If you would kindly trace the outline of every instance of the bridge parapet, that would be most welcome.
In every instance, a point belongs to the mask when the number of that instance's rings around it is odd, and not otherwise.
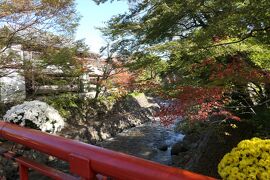
[[[116,152],[84,143],[45,133],[35,130],[22,127],[9,123],[0,121],[0,137],[9,141],[17,143],[68,162],[69,164],[71,174],[67,174],[47,166],[38,163],[23,157],[17,157],[17,155],[9,151],[2,150],[1,154],[5,157],[12,159],[19,164],[20,180],[28,180],[28,170],[31,169],[35,170],[45,175],[54,179],[64,180],[83,179],[87,180],[102,179],[137,180],[212,180],[213,178],[197,174],[184,170],[163,165],[146,160],[121,153]]]

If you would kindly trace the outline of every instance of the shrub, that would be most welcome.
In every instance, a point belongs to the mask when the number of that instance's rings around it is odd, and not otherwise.
[[[250,140],[244,140],[239,143],[231,152],[226,154],[221,161],[218,166],[218,171],[220,175],[223,179],[233,179],[231,180],[240,179],[255,179],[266,180],[270,179],[270,140],[264,140],[257,138],[253,138]]]
[[[61,116],[67,119],[71,116],[71,111],[75,109],[79,109],[79,107],[82,102],[82,100],[77,96],[79,95],[69,93],[65,93],[57,96],[49,96],[44,99],[44,101],[53,107],[58,110]]]

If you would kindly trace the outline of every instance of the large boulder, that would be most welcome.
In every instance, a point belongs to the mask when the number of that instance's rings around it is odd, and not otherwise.
[[[23,126],[41,130],[41,131],[50,133],[54,134],[59,132],[64,126],[65,124],[64,120],[58,112],[57,110],[45,103],[37,100],[33,101],[27,101],[22,104],[14,106],[9,110],[6,113],[3,118],[5,122],[6,121],[14,123]]]
[[[180,153],[188,151],[188,149],[183,142],[180,142],[176,143],[172,146],[171,151],[171,155],[178,155]]]
[[[220,179],[217,169],[218,165],[220,161],[226,153],[230,152],[232,148],[236,146],[238,143],[244,139],[249,139],[253,137],[254,129],[253,125],[247,122],[243,121],[233,121],[232,123],[228,122],[221,124],[209,124],[202,129],[200,128],[201,132],[195,132],[187,134],[186,135],[182,142],[175,144],[172,148],[172,155],[173,166],[175,166],[192,171],[197,173],[202,174]]]

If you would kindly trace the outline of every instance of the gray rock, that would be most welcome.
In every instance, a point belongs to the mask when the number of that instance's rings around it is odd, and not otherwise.
[[[168,149],[168,145],[167,144],[163,144],[159,146],[158,149],[162,151],[167,151]]]
[[[179,142],[175,144],[172,146],[171,153],[171,155],[178,155],[180,153],[188,151],[188,149],[183,142]]]

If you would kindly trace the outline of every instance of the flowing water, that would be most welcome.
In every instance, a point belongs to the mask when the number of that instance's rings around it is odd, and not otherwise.
[[[174,127],[165,127],[161,125],[159,121],[152,121],[154,122],[149,122],[133,128],[124,131],[113,138],[108,139],[99,144],[102,147],[121,152],[136,156],[163,164],[170,165],[171,163],[171,146],[175,143],[183,139],[184,135],[174,132]]]

